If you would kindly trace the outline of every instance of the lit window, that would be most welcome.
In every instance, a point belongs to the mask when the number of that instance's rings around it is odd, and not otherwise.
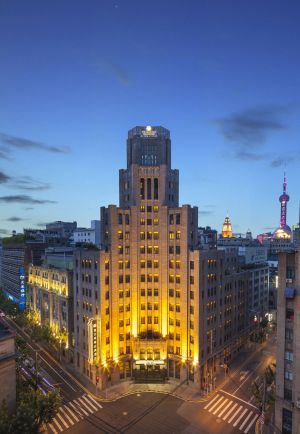
[[[175,232],[171,231],[169,233],[169,239],[174,239],[174,233]]]

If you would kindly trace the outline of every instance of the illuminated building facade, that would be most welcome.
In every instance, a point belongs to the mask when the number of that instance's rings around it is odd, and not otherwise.
[[[40,324],[46,324],[50,326],[55,336],[60,340],[62,345],[63,355],[66,355],[65,350],[68,350],[68,356],[71,360],[73,357],[72,351],[73,343],[74,317],[73,294],[73,272],[41,266],[36,266],[30,265],[28,272],[28,281],[27,288],[28,292],[27,299],[27,307],[37,313],[37,319]]]
[[[171,169],[171,144],[169,131],[161,127],[136,127],[129,131],[127,143],[127,169],[119,171],[120,207],[112,205],[101,209],[100,287],[101,325],[98,366],[100,374],[100,387],[104,387],[110,379],[114,382],[132,375],[137,379],[151,375],[158,377],[168,376],[183,380],[189,378],[203,388],[213,387],[213,375],[220,361],[229,360],[242,344],[247,328],[247,274],[240,271],[236,254],[227,262],[230,255],[215,250],[201,251],[197,249],[198,208],[187,205],[179,206],[179,171]]]
[[[232,238],[233,235],[231,222],[229,216],[226,216],[226,217],[223,224],[222,229],[222,238]]]
[[[298,434],[300,425],[300,366],[299,362],[300,354],[300,349],[299,345],[300,339],[300,263],[299,244],[298,250],[293,252],[280,252],[278,255],[279,260],[278,269],[278,287],[277,310],[277,343],[276,366],[276,390],[275,413],[275,426],[284,434]]]
[[[99,369],[100,355],[100,338],[101,334],[100,319],[100,283],[99,250],[95,247],[79,247],[74,250],[74,324],[75,350],[74,365],[78,373],[95,384]]]

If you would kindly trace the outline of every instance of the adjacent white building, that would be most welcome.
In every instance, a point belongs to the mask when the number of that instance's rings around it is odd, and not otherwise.
[[[89,228],[77,228],[73,233],[73,242],[76,246],[77,243],[90,243],[94,244],[98,247],[100,247],[100,220],[92,220],[91,223],[91,227]]]

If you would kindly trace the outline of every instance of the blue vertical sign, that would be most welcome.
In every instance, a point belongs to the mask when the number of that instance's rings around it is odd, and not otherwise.
[[[26,284],[25,280],[26,278],[25,271],[24,267],[20,267],[19,270],[20,288],[19,306],[19,310],[24,311],[26,307]]]

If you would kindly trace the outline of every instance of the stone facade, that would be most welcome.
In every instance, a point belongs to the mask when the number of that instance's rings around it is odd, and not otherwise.
[[[300,256],[299,251],[291,253],[279,253],[278,281],[277,316],[277,341],[276,374],[276,394],[275,417],[275,425],[280,429],[283,434],[298,434],[300,425],[300,317]]]

